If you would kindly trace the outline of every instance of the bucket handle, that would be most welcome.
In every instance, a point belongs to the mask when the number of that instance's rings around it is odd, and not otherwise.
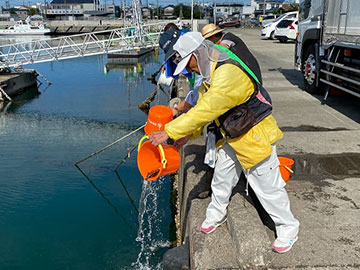
[[[287,166],[286,165],[284,166],[289,172],[294,173],[294,171]]]
[[[160,152],[161,158],[161,162],[163,166],[164,170],[166,168],[167,160],[166,161],[164,150],[161,144],[159,144],[158,147]],[[140,140],[138,146],[138,152],[139,152],[141,145],[145,139],[148,139],[149,137],[148,135],[144,135]]]

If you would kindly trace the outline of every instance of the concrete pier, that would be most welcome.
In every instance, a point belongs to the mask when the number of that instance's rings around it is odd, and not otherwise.
[[[246,196],[244,191],[245,181],[243,175],[234,190],[228,210],[227,222],[208,235],[200,233],[200,226],[205,217],[205,210],[210,201],[212,169],[203,164],[205,149],[205,142],[203,136],[184,145],[182,163],[177,178],[178,200],[178,221],[179,245],[188,246],[189,254],[188,262],[184,262],[182,266],[188,264],[191,269],[333,269],[360,269],[360,237],[358,233],[360,216],[360,146],[359,142],[360,130],[359,100],[343,97],[339,100],[334,96],[329,99],[329,105],[321,105],[321,98],[310,95],[299,88],[302,84],[302,75],[293,68],[294,44],[281,44],[277,41],[261,40],[259,29],[231,29],[230,31],[240,36],[257,58],[261,66],[265,88],[269,91],[274,105],[274,115],[284,133],[284,138],[277,143],[278,155],[291,157],[295,160],[294,173],[286,185],[293,213],[300,221],[299,239],[290,252],[283,254],[277,254],[271,251],[271,245],[275,238],[274,225],[271,219],[262,208],[253,192]],[[186,88],[186,82],[180,82],[180,88]]]
[[[6,95],[0,90],[0,99],[7,99],[6,94],[10,97],[12,97],[20,94],[27,90],[28,88],[37,87],[37,74],[35,70],[31,69],[26,69],[19,71],[15,71],[13,70],[8,72],[4,72],[0,73],[0,87],[5,91]]]

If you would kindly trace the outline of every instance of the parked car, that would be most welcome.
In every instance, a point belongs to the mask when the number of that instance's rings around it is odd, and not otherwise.
[[[268,24],[262,27],[261,34],[262,37],[265,37],[269,39],[274,39],[275,37],[275,31],[276,25],[285,19],[297,19],[298,17],[298,12],[296,11],[294,12],[289,12],[282,15],[276,19],[271,23]]]
[[[217,16],[216,19],[216,25],[219,25],[224,19],[221,17]],[[209,19],[209,23],[214,23],[214,17],[210,17]]]
[[[275,15],[272,14],[265,16],[262,21],[262,26],[264,26],[268,24],[273,22],[278,16],[279,15]]]
[[[285,19],[280,22],[277,25],[275,29],[275,38],[279,40],[280,42],[284,43],[288,41],[289,40],[296,40],[296,34],[298,31],[298,21],[297,19],[287,20],[289,19]]]
[[[219,25],[221,28],[228,27],[237,27],[237,28],[241,26],[241,19],[237,17],[231,17],[233,18],[228,18],[223,21],[219,23]]]

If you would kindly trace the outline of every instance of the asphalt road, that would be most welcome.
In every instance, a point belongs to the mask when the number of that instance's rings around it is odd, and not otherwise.
[[[289,88],[293,88],[302,91],[303,87],[303,78],[300,72],[294,69],[294,55],[295,47],[294,42],[281,43],[277,40],[269,40],[260,37],[260,29],[240,29],[230,28],[225,31],[230,31],[240,36],[245,42],[253,53],[257,58],[260,64],[264,79],[265,85],[269,90],[280,90]],[[327,105],[360,124],[360,99],[354,97],[354,96],[344,93],[345,94],[336,94],[330,95],[327,101]],[[315,99],[322,101],[324,95],[312,95]]]
[[[260,33],[260,29],[241,29],[229,28],[224,31],[230,31],[241,37],[258,60],[261,68],[265,88],[269,91],[273,102],[274,110],[274,115],[277,120],[279,125],[284,132],[284,137],[279,144],[279,151],[288,154],[304,154],[308,153],[321,154],[360,153],[360,99],[347,94],[333,95],[329,96],[328,101],[326,105],[321,105],[322,96],[311,95],[303,90],[303,81],[302,74],[294,68],[294,56],[295,46],[294,42],[282,43],[276,40],[269,40],[261,38]]]

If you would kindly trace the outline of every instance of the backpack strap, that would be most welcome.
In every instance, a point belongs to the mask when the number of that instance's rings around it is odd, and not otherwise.
[[[261,85],[260,81],[258,79],[254,73],[252,71],[237,55],[232,52],[227,48],[220,45],[215,44],[215,48],[216,47],[224,51],[228,54],[230,58],[238,62],[244,69],[257,83]]]

